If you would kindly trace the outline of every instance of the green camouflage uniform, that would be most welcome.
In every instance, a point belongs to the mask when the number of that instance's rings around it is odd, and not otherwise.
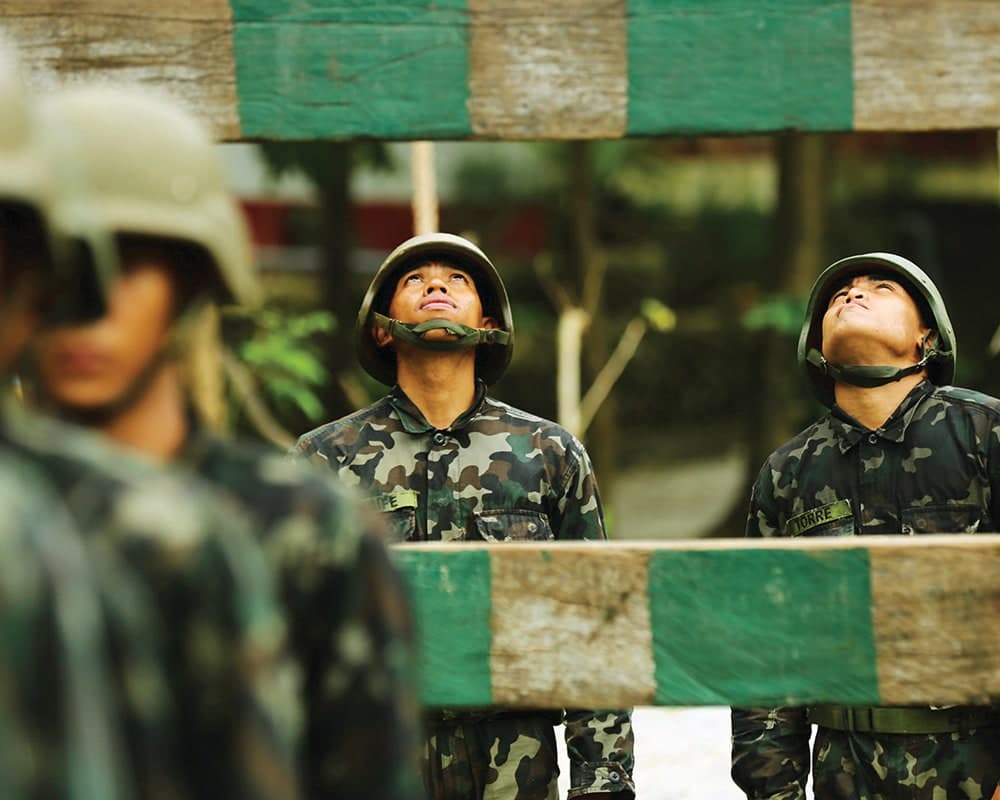
[[[446,430],[436,430],[398,387],[375,405],[303,435],[293,451],[327,466],[346,482],[364,488],[386,518],[392,542],[413,541],[600,539],[605,536],[599,495],[589,459],[581,443],[557,425],[486,397],[484,384],[479,381],[475,403]],[[424,780],[429,796],[437,800],[467,800],[478,797],[529,800],[556,798],[558,769],[553,726],[563,719],[563,711],[497,711],[480,713],[446,712],[430,715],[425,745]],[[566,738],[571,764],[570,798],[598,791],[618,792],[622,798],[632,797],[633,736],[629,711],[570,710],[565,713]]]
[[[303,777],[306,797],[370,800],[404,800],[420,797],[419,758],[419,709],[412,667],[414,642],[409,605],[400,576],[390,562],[384,544],[366,531],[371,519],[364,516],[360,505],[350,491],[283,456],[243,444],[224,442],[198,430],[190,439],[179,459],[211,483],[231,493],[247,512],[277,571],[289,632],[289,645],[303,676],[304,742]]]
[[[128,747],[127,755],[141,796],[257,799],[298,797],[293,757],[298,735],[293,713],[297,683],[284,655],[284,623],[277,610],[270,572],[237,506],[195,482],[108,448],[94,437],[60,423],[7,408],[5,426],[0,426],[0,449],[34,463],[59,494],[83,537],[101,586],[101,601],[110,621],[108,633],[117,700]],[[105,582],[108,564],[124,564],[115,583]],[[153,654],[132,632],[145,629]]]
[[[915,387],[881,428],[873,432],[836,408],[769,456],[753,488],[746,536],[834,536],[996,531],[1000,512],[1000,400],[956,387],[937,387],[926,380]],[[897,734],[844,731],[818,727],[813,756],[813,779],[817,798],[944,800],[990,798],[1000,776],[1000,727],[987,726],[957,733]],[[802,799],[809,768],[809,722],[804,708],[733,709],[733,778],[749,798]]]
[[[94,577],[78,534],[56,495],[47,488],[45,478],[29,463],[0,448],[0,620],[0,796],[14,800],[22,798],[122,798],[131,797],[121,749],[123,742],[115,721],[107,670],[105,633]]]

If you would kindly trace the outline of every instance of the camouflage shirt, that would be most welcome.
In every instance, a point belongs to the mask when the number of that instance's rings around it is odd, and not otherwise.
[[[115,683],[139,794],[156,797],[191,797],[290,798],[299,795],[292,755],[298,733],[285,710],[294,705],[295,684],[284,656],[284,622],[278,611],[269,569],[238,508],[200,483],[111,449],[91,435],[54,421],[6,409],[6,427],[0,430],[0,446],[35,464],[62,497],[96,567],[113,561],[124,565],[131,579],[130,597],[118,589],[102,591],[101,603],[114,623],[109,633]],[[154,657],[137,650],[130,631],[144,624],[155,643]],[[136,619],[136,606],[147,610]]]
[[[0,448],[0,618],[0,796],[13,799],[51,797],[77,798],[106,797],[112,800],[131,796],[122,750],[123,740],[112,710],[110,674],[96,580],[78,534],[57,497],[33,465]]]
[[[601,503],[591,464],[583,445],[560,426],[487,397],[480,381],[473,405],[446,430],[436,430],[398,387],[374,405],[301,436],[293,452],[329,467],[346,483],[363,488],[387,520],[391,541],[463,540],[508,541],[605,538]],[[550,713],[504,712],[464,728],[461,724],[434,725],[425,744],[424,780],[434,798],[481,796],[485,785],[498,797],[551,798],[557,773]],[[571,797],[600,790],[632,795],[633,737],[629,711],[570,710],[566,712],[566,741],[571,764]]]
[[[280,454],[198,433],[192,436],[180,459],[206,480],[230,493],[246,510],[277,572],[288,625],[290,649],[303,676],[304,744],[303,774],[306,797],[369,800],[406,800],[420,796],[419,759],[419,711],[412,665],[414,641],[409,605],[399,573],[390,562],[385,546],[368,531],[371,520],[351,491]]]
[[[746,536],[837,536],[867,534],[906,534],[997,531],[1000,508],[1000,401],[973,391],[954,387],[936,387],[926,380],[913,389],[883,426],[873,432],[837,408],[770,455],[752,490]],[[817,797],[903,797],[920,799],[990,797],[1000,774],[1000,728],[985,728],[966,734],[899,735],[846,732],[820,728],[816,738],[814,779]],[[749,798],[802,799],[809,770],[809,724],[802,708],[733,709],[733,778]]]

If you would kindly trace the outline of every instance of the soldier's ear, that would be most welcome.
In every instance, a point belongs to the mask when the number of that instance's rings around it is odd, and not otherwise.
[[[385,347],[393,341],[392,335],[384,328],[373,325],[371,329],[373,338],[378,347]]]
[[[484,316],[482,320],[481,328],[488,329],[496,329],[499,327],[496,321],[493,317]]]

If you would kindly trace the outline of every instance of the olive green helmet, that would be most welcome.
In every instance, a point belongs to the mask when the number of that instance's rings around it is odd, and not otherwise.
[[[68,232],[75,236],[92,223],[113,235],[134,235],[156,237],[195,245],[206,253],[215,272],[210,278],[215,297],[220,303],[256,304],[259,289],[252,268],[252,247],[245,219],[228,186],[212,137],[202,125],[176,103],[148,90],[93,85],[64,89],[48,99],[45,109],[71,135],[84,189],[88,220],[78,215],[67,222]]]
[[[505,287],[494,265],[478,246],[462,237],[446,233],[431,233],[412,237],[392,251],[375,274],[363,299],[356,322],[356,345],[358,358],[366,372],[380,382],[390,386],[396,383],[396,360],[392,348],[378,346],[373,334],[373,327],[384,327],[395,335],[430,349],[451,349],[476,346],[476,375],[488,385],[495,383],[503,375],[512,357],[514,328],[510,304]],[[403,271],[430,261],[442,261],[468,272],[475,282],[485,316],[492,317],[498,323],[498,329],[473,329],[443,320],[433,320],[417,325],[406,325],[388,317],[388,311],[398,278]],[[446,329],[457,338],[446,342],[428,342],[421,337],[431,329]]]
[[[916,264],[901,256],[889,253],[874,252],[841,259],[827,268],[815,282],[810,295],[798,344],[798,363],[804,371],[817,398],[828,407],[834,405],[833,380],[868,387],[883,385],[926,368],[930,380],[937,385],[949,385],[954,379],[957,347],[953,328],[943,300],[933,281]],[[926,345],[921,359],[910,367],[832,365],[822,356],[822,321],[833,293],[849,277],[873,272],[890,274],[907,288],[917,305],[926,325],[937,331],[935,341]]]

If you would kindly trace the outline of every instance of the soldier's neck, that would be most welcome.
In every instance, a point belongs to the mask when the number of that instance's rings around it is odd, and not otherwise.
[[[837,382],[834,387],[834,395],[837,405],[848,414],[871,430],[877,430],[887,421],[912,389],[924,379],[925,375],[921,372],[878,387],[865,388]]]
[[[417,407],[431,425],[438,429],[446,429],[469,408],[475,397],[475,364],[474,351],[470,349],[466,351],[438,353],[427,351],[397,359],[397,382],[409,398]]]
[[[99,431],[120,446],[134,450],[153,460],[167,462],[173,459],[182,450],[190,433],[190,424],[187,414],[184,388],[177,366],[168,363],[163,366],[142,393],[123,410],[99,426]]]

